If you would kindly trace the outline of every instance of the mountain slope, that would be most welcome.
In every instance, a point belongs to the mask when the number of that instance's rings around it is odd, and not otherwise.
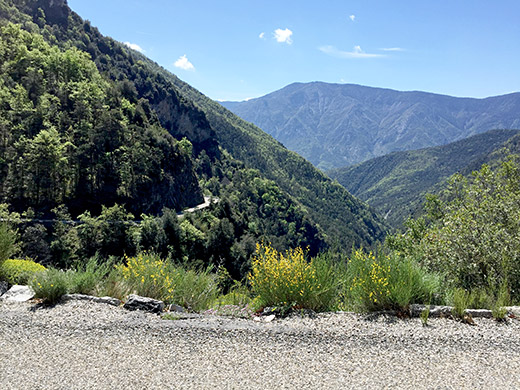
[[[395,151],[410,150],[445,144],[493,129],[508,128],[520,128],[520,93],[482,99],[460,98],[421,92],[405,92],[354,85],[329,84],[320,82],[307,83],[296,83],[262,97],[242,102],[222,102],[223,105],[244,119],[255,124],[273,136],[290,149],[300,154],[321,169],[347,166]]]
[[[520,131],[516,130],[494,130],[459,141],[445,145],[412,151],[396,152],[369,160],[351,167],[334,169],[327,172],[331,178],[335,179],[353,194],[366,201],[382,214],[386,216],[387,222],[394,227],[399,227],[409,215],[414,213],[423,201],[426,193],[431,192],[456,172],[469,173],[473,170],[479,169],[482,164],[489,161],[490,154],[505,146],[508,141],[516,138]]]
[[[74,49],[62,51],[47,44],[40,35],[24,31],[14,24],[0,28],[0,134],[3,141],[0,147],[1,164],[0,179],[0,196],[19,209],[31,208],[45,214],[62,203],[77,213],[89,210],[100,212],[102,204],[124,203],[130,211],[137,213],[157,213],[164,207],[179,209],[202,202],[202,195],[190,156],[182,150],[177,141],[159,125],[157,117],[148,109],[145,102],[134,98],[127,98],[115,83],[103,79],[95,65],[86,54]]]
[[[219,234],[232,234],[251,240],[269,230],[269,237],[294,237],[293,241],[287,241],[285,245],[306,245],[312,242],[314,252],[322,247],[324,243],[341,245],[348,249],[353,245],[369,245],[383,237],[385,227],[366,204],[353,197],[343,188],[318,171],[309,163],[254,126],[243,121],[142,55],[111,39],[101,35],[97,29],[70,10],[64,0],[43,1],[37,0],[0,0],[2,15],[9,15],[9,19],[19,22],[24,29],[39,31],[48,42],[52,42],[63,49],[73,47],[88,53],[103,77],[117,84],[124,95],[147,102],[146,106],[170,134],[178,140],[186,137],[193,146],[193,155],[199,180],[214,196],[225,195],[218,207],[215,216],[229,220],[222,225],[206,222],[199,230],[201,234],[211,233],[211,229],[223,229]],[[269,218],[273,225],[259,230],[258,218]],[[293,220],[274,220],[287,215],[294,215]],[[245,240],[233,243],[240,247]],[[245,192],[237,192],[242,186]]]
[[[257,168],[268,178],[274,181],[305,207],[311,218],[319,224],[332,242],[343,246],[352,243],[369,243],[383,238],[384,228],[377,216],[367,206],[351,195],[340,186],[334,183],[304,159],[295,153],[288,150],[275,140],[257,127],[243,120],[172,75],[169,76],[183,94],[194,101],[206,114],[209,121],[216,130],[219,141],[224,147],[248,166]]]

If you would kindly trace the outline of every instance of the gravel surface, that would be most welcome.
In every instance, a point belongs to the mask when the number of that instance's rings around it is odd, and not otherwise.
[[[322,314],[313,319],[296,317],[266,323],[207,315],[175,320],[163,320],[157,315],[126,311],[119,307],[83,301],[72,301],[50,308],[28,303],[0,303],[0,388],[5,389],[296,389],[361,389],[367,388],[434,389],[520,389],[520,320],[510,319],[505,325],[488,319],[478,319],[475,327],[448,319],[429,319],[429,327],[423,327],[419,319],[402,320],[393,317],[339,313]]]

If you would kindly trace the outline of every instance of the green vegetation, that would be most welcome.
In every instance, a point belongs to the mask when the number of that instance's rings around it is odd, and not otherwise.
[[[511,298],[516,301],[520,298],[520,238],[519,234],[520,169],[517,157],[511,157],[495,170],[485,165],[468,179],[456,174],[450,181],[450,186],[441,197],[430,197],[427,204],[428,215],[409,221],[405,232],[389,237],[388,242],[390,247],[419,259],[424,267],[440,272],[449,286],[470,291],[481,288],[491,291],[498,291],[501,286],[507,286],[511,294]]]
[[[70,271],[67,272],[53,268],[49,268],[46,272],[39,273],[30,281],[30,285],[35,293],[35,298],[40,298],[51,304],[57,303],[61,298],[64,295],[72,292],[70,288]]]
[[[8,259],[1,263],[0,264],[0,280],[4,280],[13,285],[19,284],[24,286],[36,273],[45,271],[46,268],[43,266],[30,260],[14,259]]]
[[[126,258],[124,264],[119,265],[118,269],[131,292],[161,300],[167,303],[174,303],[196,311],[207,308],[215,299],[218,293],[218,288],[215,275],[211,272],[211,268],[200,271],[186,269],[175,265],[168,261],[163,260],[155,254],[141,253],[135,258]]]
[[[385,217],[386,222],[394,228],[402,228],[403,224],[409,216],[415,216],[419,214],[427,193],[435,193],[441,190],[449,177],[458,172],[468,174],[477,169],[484,163],[497,158],[490,154],[506,146],[513,152],[519,150],[510,140],[518,134],[518,130],[493,130],[483,134],[477,135],[446,145],[411,151],[396,152],[380,157],[375,158],[350,167],[333,169],[327,172],[330,177],[336,180],[354,195],[367,202],[378,212]]]
[[[395,252],[386,255],[382,250],[376,254],[366,252],[362,250],[354,250],[348,262],[346,287],[348,285],[347,300],[354,309],[361,311],[396,310],[407,310],[411,303],[430,303],[434,295],[439,294],[440,286],[440,278],[436,275],[427,271],[419,266],[411,257],[401,256]]]
[[[78,261],[98,254],[101,258],[131,256],[145,250],[156,252],[165,258],[199,267],[224,265],[236,281],[248,274],[255,242],[266,240],[279,250],[308,246],[312,256],[326,248],[357,245],[368,246],[383,239],[384,227],[372,211],[297,155],[288,151],[260,130],[228,112],[140,54],[101,34],[67,7],[51,3],[16,0],[1,0],[2,58],[6,65],[0,69],[3,91],[0,102],[5,108],[0,126],[6,137],[0,181],[0,194],[11,210],[27,214],[17,227],[22,233],[18,241],[20,254],[57,267],[68,268]],[[176,214],[184,208],[202,202],[202,193],[220,199],[212,207],[177,221]]]
[[[425,309],[421,311],[420,315],[421,321],[423,326],[428,326],[428,321],[430,313],[430,305],[427,305]]]
[[[0,76],[0,129],[3,142],[0,149],[3,167],[0,178],[2,199],[7,199],[18,209],[30,207],[44,214],[63,203],[76,212],[88,210],[99,212],[100,205],[91,203],[93,199],[103,199],[105,204],[124,203],[129,210],[139,213],[160,211],[164,207],[179,208],[199,202],[202,198],[191,160],[178,145],[177,141],[163,129],[145,101],[125,96],[121,85],[105,80],[87,54],[74,48],[63,51],[45,42],[42,36],[26,32],[16,25],[8,24],[0,29],[0,61],[2,65]]]
[[[260,306],[285,306],[299,308],[306,308],[314,310],[331,310],[338,296],[339,288],[341,284],[341,274],[335,271],[340,270],[324,255],[319,256],[308,262],[305,258],[305,254],[302,248],[298,248],[281,253],[267,244],[258,244],[256,252],[252,261],[252,269],[249,279],[253,293],[258,297]]]
[[[465,314],[466,309],[470,308],[472,301],[472,294],[469,292],[461,288],[455,288],[453,292],[452,301],[453,299],[453,306],[452,313],[456,318],[463,319]]]

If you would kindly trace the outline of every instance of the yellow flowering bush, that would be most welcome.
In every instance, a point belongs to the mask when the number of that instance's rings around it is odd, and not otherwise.
[[[387,306],[390,294],[389,281],[390,279],[391,267],[388,263],[386,257],[380,256],[378,258],[371,252],[366,252],[362,249],[358,249],[353,252],[348,264],[348,273],[350,277],[349,286],[350,295],[358,306],[362,306],[369,309]]]
[[[309,263],[306,259],[305,252],[302,248],[291,249],[283,253],[276,250],[269,244],[260,243],[256,247],[256,251],[252,259],[252,270],[248,277],[253,292],[259,299],[263,306],[291,306],[301,308],[307,308],[315,310],[322,310],[330,308],[332,301],[336,298],[337,280],[334,276],[333,266],[325,256],[313,259]]]
[[[174,276],[175,270],[169,264],[154,254],[143,252],[134,257],[124,256],[124,264],[117,265],[116,267],[121,273],[122,277],[136,294],[169,302],[173,300],[174,284]]]
[[[47,269],[42,265],[37,263],[31,260],[15,259],[8,259],[0,264],[0,280],[5,280],[11,284],[27,284],[31,277],[36,273],[45,271]]]
[[[52,268],[50,268],[43,272],[36,273],[30,281],[30,285],[35,292],[35,297],[44,299],[47,303],[55,303],[59,301],[63,295],[70,292],[71,278],[72,272],[68,272]]]
[[[136,294],[162,300],[166,303],[174,303],[196,311],[207,309],[215,299],[219,292],[216,275],[211,272],[211,267],[200,271],[188,270],[161,259],[155,254],[144,252],[134,257],[125,257],[125,263],[116,267],[123,279]]]

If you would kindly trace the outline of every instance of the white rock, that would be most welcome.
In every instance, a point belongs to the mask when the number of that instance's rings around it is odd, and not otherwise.
[[[35,294],[34,290],[29,286],[13,285],[7,292],[0,297],[0,300],[7,302],[25,302],[33,298]]]

